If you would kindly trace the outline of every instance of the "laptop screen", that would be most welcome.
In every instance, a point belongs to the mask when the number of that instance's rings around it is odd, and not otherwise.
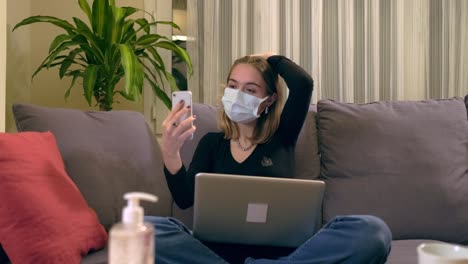
[[[196,175],[195,183],[194,223],[193,228],[194,236],[204,241],[275,246],[295,247],[300,245],[314,234],[321,226],[321,219],[322,203],[325,185],[324,181],[237,175],[209,173],[200,173]]]

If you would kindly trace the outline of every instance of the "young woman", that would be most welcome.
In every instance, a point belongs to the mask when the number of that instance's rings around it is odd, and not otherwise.
[[[219,124],[221,132],[207,134],[201,139],[189,168],[183,167],[179,151],[184,142],[196,129],[192,124],[193,116],[180,123],[176,121],[190,110],[181,103],[171,112],[163,122],[162,150],[165,167],[166,180],[173,197],[178,206],[183,209],[191,207],[194,202],[194,177],[199,172],[211,172],[231,174],[283,177],[294,171],[294,155],[295,145],[307,114],[313,88],[313,81],[305,71],[286,57],[267,53],[240,58],[235,61],[228,76],[220,113]],[[301,263],[384,263],[390,251],[391,237],[390,230],[382,220],[372,216],[357,215],[336,217],[302,245],[280,257],[275,256],[275,250],[263,250],[261,258],[252,258],[259,247],[230,245],[229,248],[235,251],[234,255],[245,254],[245,263],[258,264]],[[192,236],[191,231],[175,218],[147,217],[146,221],[154,222],[156,230],[156,263],[198,263],[202,264],[225,263],[231,260],[218,254],[220,247],[214,244],[203,243]],[[283,95],[278,74],[284,79],[289,89],[289,95],[282,109]],[[262,163],[265,157],[269,160],[268,164]]]

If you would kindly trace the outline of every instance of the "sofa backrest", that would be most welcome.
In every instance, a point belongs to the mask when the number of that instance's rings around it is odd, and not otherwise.
[[[296,150],[296,178],[307,179],[317,179],[320,175],[320,161],[317,142],[316,111],[316,107],[311,105],[304,125],[298,139]],[[191,161],[196,148],[201,138],[208,132],[218,131],[217,126],[217,116],[219,107],[215,107],[197,103],[193,105],[193,114],[197,116],[194,124],[197,128],[193,139],[185,142],[181,150],[181,154],[184,164],[188,167]],[[173,215],[189,226],[191,226],[193,213],[191,209],[181,210],[174,203],[173,208]]]
[[[468,172],[468,121],[466,104],[461,97],[442,100],[377,102],[368,104],[348,104],[325,100],[318,101],[318,117],[319,137],[322,166],[322,177],[327,182],[324,203],[324,220],[327,221],[337,215],[348,214],[371,214],[381,217],[389,226],[392,231],[394,239],[435,239],[449,242],[468,243]]]
[[[126,202],[122,199],[124,193],[132,191],[140,191],[154,194],[159,197],[159,203],[144,203],[145,213],[151,215],[170,215],[172,203],[172,198],[168,190],[163,173],[163,166],[160,149],[150,129],[141,113],[132,111],[112,111],[108,112],[92,111],[84,111],[72,109],[51,108],[24,104],[14,104],[13,109],[18,131],[51,131],[55,136],[68,174],[80,190],[91,208],[95,210],[102,224],[108,229],[116,222],[121,221],[121,211]]]

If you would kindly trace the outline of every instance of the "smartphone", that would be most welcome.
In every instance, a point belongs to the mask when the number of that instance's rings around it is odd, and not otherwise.
[[[179,119],[178,123],[180,123],[192,115],[192,95],[191,91],[175,91],[173,92],[172,93],[172,109],[173,109],[177,106],[179,102],[183,100],[184,102],[184,107],[186,107],[190,105],[190,112],[184,115]],[[192,135],[191,139],[192,137],[193,139],[193,133]]]

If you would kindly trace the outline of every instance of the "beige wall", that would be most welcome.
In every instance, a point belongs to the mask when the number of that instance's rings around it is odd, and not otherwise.
[[[42,23],[25,26],[13,32],[10,31],[16,23],[31,15],[48,15],[71,21],[73,16],[86,20],[76,1],[50,0],[35,1],[31,0],[8,0],[7,12],[8,35],[7,42],[8,57],[7,78],[7,131],[14,131],[14,123],[11,113],[11,105],[15,102],[25,102],[43,106],[84,109],[98,109],[94,107],[89,107],[82,95],[82,88],[79,83],[75,85],[68,100],[64,100],[64,95],[70,84],[71,79],[60,80],[58,76],[58,69],[43,70],[31,81],[32,74],[48,54],[49,45],[56,35],[61,34],[62,30],[50,24]],[[119,96],[116,100],[122,102],[114,105],[114,109],[128,109],[143,112],[143,100],[136,102],[129,102]],[[143,0],[116,0],[118,6],[132,6],[143,9]]]
[[[7,7],[6,5],[6,1],[0,1],[0,132],[5,132],[5,114],[6,106],[5,108],[6,98],[6,40],[6,11]]]
[[[25,17],[30,16],[30,1],[21,1],[7,0],[7,45],[6,92],[6,131],[15,131],[15,126],[11,111],[11,107],[14,102],[31,102],[30,94],[31,84],[30,80],[31,78],[31,28],[25,28],[22,30],[12,32],[15,23]]]

